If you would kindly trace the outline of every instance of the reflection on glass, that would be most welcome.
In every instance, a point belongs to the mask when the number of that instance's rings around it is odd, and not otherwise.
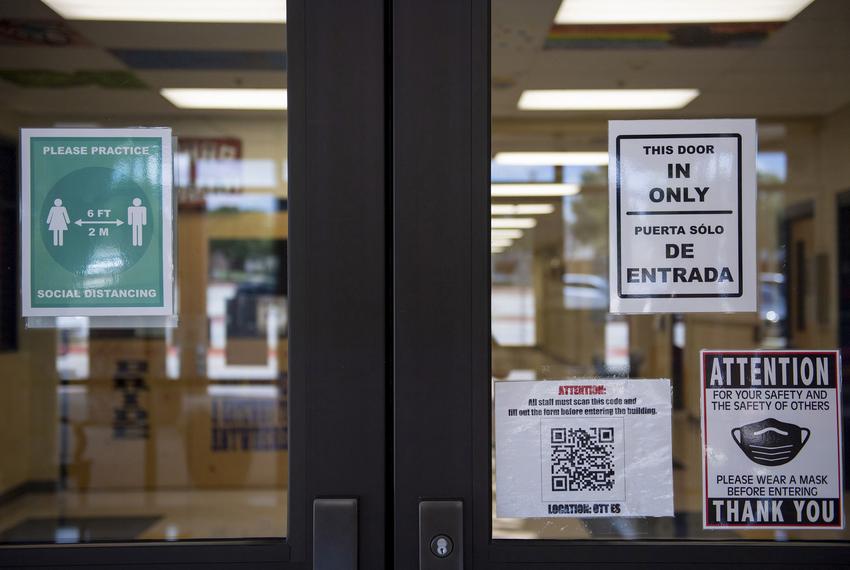
[[[66,380],[79,379],[86,379],[89,375],[90,364],[89,359],[89,334],[88,317],[57,317],[57,331],[56,368],[59,378]]]
[[[207,289],[207,314],[210,324],[210,345],[207,351],[207,376],[212,379],[275,379],[278,373],[277,339],[286,329],[285,283],[279,283],[280,265],[286,262],[282,242],[242,239],[238,240],[215,240],[210,242],[210,277]]]
[[[180,86],[270,88],[280,95],[286,85],[284,3],[267,1],[270,17],[236,25],[240,15],[225,3],[201,11],[219,24],[173,22],[190,14],[172,10],[167,2],[145,7],[146,21],[138,21],[114,2],[88,2],[86,14],[72,11],[72,2],[10,1],[0,6],[4,40],[0,44],[0,195],[0,267],[15,278],[9,289],[2,281],[3,298],[17,296],[16,240],[7,239],[6,229],[15,227],[18,215],[15,147],[20,127],[83,127],[170,126],[176,138],[174,167],[178,326],[169,329],[93,328],[87,318],[62,317],[56,329],[21,330],[15,343],[7,332],[22,325],[15,312],[0,300],[0,367],[4,372],[0,390],[0,543],[75,542],[280,537],[286,534],[288,474],[287,185],[285,170],[287,120],[285,110],[179,109],[161,96],[160,89]],[[151,38],[171,37],[167,51],[151,44]],[[108,260],[103,260],[104,279],[109,278]]]
[[[809,88],[827,88],[827,80],[815,79],[791,60],[806,54],[836,77],[850,73],[850,52],[833,31],[833,25],[850,25],[850,4],[833,0],[797,1],[781,19],[737,21],[709,3],[680,3],[685,16],[698,9],[717,19],[637,22],[628,18],[649,17],[651,10],[630,10],[627,2],[566,1],[536,8],[517,0],[493,2],[492,35],[491,296],[492,372],[493,382],[598,377],[671,378],[673,386],[673,440],[674,518],[590,518],[506,519],[493,517],[494,538],[601,539],[675,538],[785,540],[846,539],[849,531],[702,531],[699,359],[700,349],[842,348],[850,352],[850,301],[845,283],[850,265],[850,178],[845,167],[850,146],[850,88],[839,89],[830,103],[806,95]],[[612,119],[663,119],[755,116],[759,120],[757,257],[759,280],[759,310],[751,314],[693,314],[613,315],[609,313],[607,120]],[[641,103],[641,95],[610,87],[644,89],[691,87],[700,94],[672,111]],[[546,89],[535,111],[523,107],[522,94]],[[571,10],[605,15],[606,21],[579,21]],[[535,220],[506,235],[509,217]],[[607,88],[606,101],[586,97],[589,89]],[[618,110],[597,110],[616,99]]]

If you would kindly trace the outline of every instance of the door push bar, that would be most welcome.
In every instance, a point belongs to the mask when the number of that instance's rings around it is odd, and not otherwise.
[[[313,570],[358,570],[358,552],[357,499],[336,499],[314,499],[313,506]]]

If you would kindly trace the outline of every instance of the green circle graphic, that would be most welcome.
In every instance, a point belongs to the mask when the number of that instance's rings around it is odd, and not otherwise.
[[[155,235],[153,212],[150,201],[140,186],[124,173],[106,167],[85,167],[70,173],[59,180],[48,193],[42,205],[40,219],[35,221],[38,225],[44,245],[54,260],[67,270],[81,277],[94,277],[112,275],[125,271],[141,259]],[[133,246],[133,228],[128,222],[128,208],[134,205],[134,199],[138,199],[146,214],[146,224],[142,226],[142,246]],[[67,214],[68,222],[56,221],[64,218],[63,213]],[[61,238],[61,245],[54,242]]]

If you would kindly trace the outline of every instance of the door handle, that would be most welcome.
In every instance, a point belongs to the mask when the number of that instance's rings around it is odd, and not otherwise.
[[[455,500],[427,500],[419,502],[419,527],[420,533],[419,556],[419,570],[463,570],[463,502]]]
[[[313,570],[358,570],[358,552],[357,499],[316,499],[313,504]]]

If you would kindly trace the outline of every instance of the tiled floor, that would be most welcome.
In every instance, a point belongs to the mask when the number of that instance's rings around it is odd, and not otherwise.
[[[0,533],[0,543],[57,543],[64,544],[86,542],[124,541],[140,536],[160,519],[156,516],[145,516],[73,517],[69,518],[52,516],[40,518],[27,518]]]
[[[256,490],[196,490],[72,492],[56,493],[31,493],[0,507],[0,534],[19,541],[28,541],[25,532],[28,527],[35,536],[30,540],[42,540],[45,531],[55,527],[57,541],[67,542],[76,534],[85,540],[87,527],[91,538],[106,536],[110,540],[177,540],[181,539],[281,537],[286,535],[287,493],[281,489],[260,489]],[[114,516],[114,527],[105,535],[102,529],[102,519]],[[50,520],[57,521],[52,527]]]

